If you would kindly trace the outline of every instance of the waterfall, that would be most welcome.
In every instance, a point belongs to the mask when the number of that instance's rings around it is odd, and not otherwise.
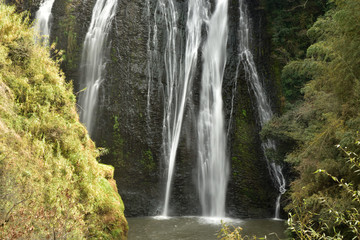
[[[249,33],[249,27],[250,27],[248,14],[247,13],[247,8],[244,2],[244,0],[240,0],[240,5],[239,9],[240,13],[239,30],[239,36],[240,40],[239,49],[239,53],[240,59],[244,66],[246,74],[247,79],[254,93],[256,100],[256,104],[259,117],[259,121],[262,128],[272,117],[273,115],[269,101],[262,83],[260,80],[252,54],[250,50],[249,43],[250,38]],[[280,203],[281,195],[285,193],[286,189],[285,188],[286,183],[283,175],[281,166],[280,166],[274,162],[270,162],[265,154],[266,159],[271,177],[279,192],[279,194],[276,200],[275,218],[279,218],[280,207]],[[274,140],[270,139],[267,139],[262,142],[262,148],[265,153],[268,149],[276,151],[276,145]]]
[[[163,143],[164,157],[167,168],[167,179],[165,191],[165,198],[162,216],[168,216],[169,206],[169,201],[172,181],[175,164],[175,161],[178,143],[182,120],[179,115],[179,94],[176,90],[183,87],[179,81],[179,64],[178,57],[181,53],[177,51],[178,49],[176,44],[177,40],[178,29],[177,27],[178,13],[175,8],[174,4],[172,0],[164,1],[166,0],[159,0],[157,7],[163,15],[166,26],[167,41],[164,55],[164,59],[166,76],[166,83],[164,93],[165,97],[163,127]]]
[[[38,11],[36,12],[35,21],[35,29],[40,35],[40,39],[36,39],[36,41],[42,42],[46,45],[48,45],[48,39],[50,35],[51,23],[52,13],[51,15],[51,10],[53,6],[55,0],[43,0]]]
[[[80,111],[80,119],[85,125],[90,135],[92,134],[96,117],[96,108],[98,100],[98,94],[99,88],[104,79],[103,78],[103,73],[106,65],[105,58],[106,48],[107,50],[106,42],[112,22],[116,12],[117,0],[97,0],[93,9],[91,21],[88,31],[85,38],[82,54],[81,65],[80,87],[81,91],[79,99]]]
[[[186,105],[186,101],[192,86],[192,81],[194,77],[198,55],[198,51],[201,41],[201,27],[206,16],[206,8],[202,0],[189,0],[188,5],[189,6],[187,23],[185,56],[182,64],[178,58],[181,54],[177,45],[178,30],[177,27],[177,20],[178,14],[172,1],[159,1],[158,8],[162,12],[166,25],[167,40],[164,58],[166,74],[165,99],[164,110],[163,133],[163,142],[164,156],[167,167],[167,179],[165,193],[165,198],[163,212],[162,216],[167,216],[169,211],[169,203],[172,181],[182,125]],[[156,24],[153,31],[156,35]]]
[[[226,193],[229,171],[229,165],[226,152],[226,134],[225,130],[222,94],[222,85],[224,72],[226,61],[226,48],[228,36],[228,0],[217,0],[215,11],[208,22],[208,34],[206,42],[203,49],[203,73],[201,82],[200,107],[198,122],[198,188],[203,216],[218,217],[225,217],[225,207]]]
[[[155,12],[155,19],[153,28],[152,29],[151,22],[152,24],[151,13],[151,5],[150,0],[146,0],[147,9],[148,29],[147,51],[147,76],[148,80],[147,103],[147,107],[146,111],[147,115],[147,126],[150,131],[149,121],[150,123],[151,117],[151,95],[154,76],[154,68],[156,68],[156,62],[158,61],[158,57],[156,52],[158,49],[157,28],[156,17],[157,16]],[[153,37],[152,35],[153,32]]]
[[[164,153],[164,158],[167,168],[167,179],[165,191],[165,198],[162,216],[168,216],[169,200],[172,180],[175,163],[175,160],[178,142],[177,135],[177,125],[179,121],[178,110],[178,95],[175,90],[179,87],[179,65],[178,57],[180,53],[176,45],[178,32],[177,23],[178,14],[172,0],[159,0],[156,7],[155,13],[154,40],[155,44],[157,44],[157,24],[158,19],[157,12],[160,12],[162,19],[166,25],[166,34],[167,38],[164,56],[165,69],[166,75],[166,83],[164,87],[164,108],[163,112],[164,116],[163,121],[162,135],[163,141],[162,146]]]

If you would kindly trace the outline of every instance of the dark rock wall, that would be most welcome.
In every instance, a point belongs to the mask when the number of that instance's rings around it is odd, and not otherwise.
[[[63,60],[61,67],[69,81],[72,80],[74,83],[74,89],[76,93],[81,90],[79,88],[80,71],[79,71],[82,53],[82,46],[91,20],[92,10],[95,4],[95,0],[79,1],[81,0],[55,0],[52,11],[53,20],[51,26],[51,31],[50,42],[56,43],[57,49],[63,50]]]
[[[228,61],[225,74],[223,96],[224,96],[225,110],[230,129],[228,137],[229,149],[229,159],[231,162],[231,172],[227,195],[227,206],[229,215],[235,217],[273,217],[275,206],[276,191],[271,181],[266,162],[261,147],[261,141],[259,134],[258,114],[256,110],[256,104],[254,95],[250,88],[245,76],[244,68],[241,62],[239,65],[238,52],[239,39],[237,38],[239,25],[239,0],[229,0],[229,27],[228,54]],[[264,12],[259,6],[258,1],[247,1],[251,21],[250,22],[252,28],[250,46],[256,62],[260,77],[265,80],[266,88],[269,89],[273,86],[269,78],[264,78],[267,74],[266,60],[268,59],[267,53],[265,48],[267,39],[262,38],[265,32],[265,25],[263,21]],[[232,105],[234,113],[230,116]],[[238,77],[235,76],[238,69]],[[233,101],[232,99],[234,92],[235,94]]]
[[[105,77],[106,79],[101,87],[99,99],[99,112],[95,131],[93,137],[98,146],[108,149],[109,153],[102,156],[101,161],[115,166],[115,178],[125,205],[126,216],[142,216],[159,214],[163,205],[166,176],[163,160],[162,134],[165,74],[163,54],[166,37],[166,31],[162,22],[158,22],[158,48],[149,47],[155,54],[152,60],[151,102],[149,112],[147,102],[149,78],[148,53],[148,38],[153,36],[153,29],[156,0],[150,0],[150,16],[146,0],[120,0],[110,36]],[[223,93],[226,118],[232,120],[229,126],[228,143],[228,155],[231,162],[231,173],[227,198],[227,212],[234,217],[269,217],[273,215],[276,194],[268,172],[261,148],[257,120],[257,114],[254,110],[254,97],[248,87],[241,64],[236,78],[238,46],[237,32],[239,17],[239,0],[229,0],[229,21],[228,60],[226,68]],[[197,159],[196,124],[201,78],[201,57],[199,57],[197,73],[186,109],[175,169],[172,194],[170,199],[171,213],[175,215],[193,215],[200,214],[200,209],[195,180]],[[53,9],[54,19],[51,40],[57,43],[57,47],[64,50],[64,60],[62,67],[68,79],[74,81],[75,92],[79,92],[79,71],[83,41],[89,25],[95,0],[56,0]],[[268,70],[269,42],[266,33],[265,13],[257,1],[247,1],[251,15],[253,28],[252,40],[252,48],[261,76],[266,81],[266,87],[275,103],[277,98],[276,89]],[[187,9],[187,0],[177,0],[176,4],[179,14],[179,52],[184,52]],[[235,92],[234,102],[232,97]]]
[[[115,166],[115,175],[120,186],[119,191],[125,203],[127,216],[156,215],[161,195],[161,164],[159,160],[161,156],[161,120],[162,113],[160,100],[158,105],[157,114],[158,118],[154,120],[159,127],[149,132],[147,121],[147,88],[148,84],[147,71],[147,55],[148,21],[146,1],[137,0],[119,1],[116,17],[113,23],[113,29],[110,36],[111,42],[109,54],[109,60],[106,71],[106,80],[102,86],[100,97],[100,111],[97,131],[94,136],[98,145],[110,149],[110,154],[104,156],[103,160]]]

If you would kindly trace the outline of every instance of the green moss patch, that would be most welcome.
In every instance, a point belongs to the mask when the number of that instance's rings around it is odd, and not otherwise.
[[[64,75],[59,68],[59,61],[49,58],[50,49],[34,43],[34,34],[26,14],[15,14],[15,8],[4,5],[0,0],[0,166],[0,239],[46,239],[50,238],[85,239],[125,239],[127,234],[127,223],[123,214],[124,208],[122,200],[110,183],[114,171],[113,167],[98,164],[97,159],[99,152],[89,137],[85,128],[79,121],[75,106],[75,98],[72,92],[72,83],[66,83]]]

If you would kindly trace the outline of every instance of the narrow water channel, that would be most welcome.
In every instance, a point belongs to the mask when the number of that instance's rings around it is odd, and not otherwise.
[[[131,240],[205,240],[216,240],[218,232],[221,228],[220,219],[211,219],[195,217],[178,217],[163,219],[148,217],[141,218],[128,218],[129,228],[129,234],[128,239]],[[267,237],[267,239],[285,239],[284,231],[286,227],[284,221],[267,219],[232,220],[227,219],[228,225],[237,226],[241,226],[243,229],[243,233],[251,236],[255,235],[258,237]]]

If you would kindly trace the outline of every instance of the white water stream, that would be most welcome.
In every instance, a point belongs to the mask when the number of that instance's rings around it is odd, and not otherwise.
[[[203,216],[216,217],[225,217],[225,204],[229,170],[229,165],[226,152],[226,136],[222,94],[222,87],[224,72],[226,61],[226,48],[228,36],[228,0],[217,0],[215,10],[208,23],[208,34],[206,42],[203,49],[203,72],[201,85],[200,102],[200,110],[198,122],[198,189],[202,210]]]
[[[250,38],[249,33],[250,29],[249,18],[244,0],[240,0],[240,18],[239,33],[240,41],[239,49],[240,59],[244,66],[246,74],[246,77],[255,95],[256,100],[256,104],[259,116],[259,121],[262,128],[271,118],[272,118],[273,114],[266,92],[262,83],[259,77],[253,57],[249,45]],[[270,162],[266,155],[265,156],[271,177],[279,192],[279,194],[276,200],[275,218],[279,218],[280,207],[280,203],[281,195],[285,193],[286,189],[285,190],[286,183],[285,179],[282,173],[282,169],[279,165],[274,162]],[[262,148],[264,153],[268,150],[276,150],[276,146],[275,142],[271,139],[267,139],[262,142]]]
[[[166,74],[165,99],[163,130],[163,141],[164,155],[167,167],[167,180],[166,184],[164,206],[162,216],[168,216],[169,212],[169,202],[176,158],[186,105],[186,101],[188,96],[191,91],[192,81],[194,77],[201,40],[201,27],[207,15],[207,13],[202,0],[189,0],[188,6],[189,6],[186,30],[186,45],[184,63],[179,58],[181,49],[177,45],[178,30],[177,27],[178,14],[172,1],[158,1],[158,7],[161,11],[166,24],[167,36],[167,40],[164,58]],[[154,34],[156,34],[156,28],[154,28]]]
[[[167,38],[164,56],[165,69],[166,73],[166,83],[164,87],[164,111],[163,126],[162,130],[164,159],[166,164],[167,176],[164,205],[162,215],[166,217],[169,211],[169,201],[172,181],[175,164],[175,161],[182,120],[182,116],[179,116],[179,103],[183,86],[179,80],[180,67],[178,59],[180,53],[176,44],[177,42],[178,30],[177,26],[178,14],[176,9],[172,0],[159,0],[157,4],[155,14],[154,37],[154,45],[157,45],[157,25],[158,17],[162,18],[166,26],[166,30]],[[160,16],[156,15],[158,11],[161,15]],[[180,87],[181,90],[177,91]],[[148,101],[150,96],[148,95]]]
[[[36,41],[38,41],[42,42],[46,45],[48,45],[49,41],[51,26],[52,15],[51,12],[55,0],[43,0],[38,11],[36,12],[35,19],[35,30],[39,33],[40,37],[40,39],[36,39]]]
[[[164,98],[164,115],[162,132],[164,157],[166,168],[166,178],[165,197],[162,217],[167,217],[169,213],[169,205],[176,158],[187,100],[192,88],[192,83],[196,70],[199,50],[201,46],[202,26],[206,23],[207,38],[202,49],[202,62],[203,60],[201,83],[199,113],[197,126],[198,144],[198,190],[203,216],[225,218],[225,204],[227,187],[229,175],[229,163],[226,151],[227,141],[222,95],[222,86],[226,61],[226,48],[228,37],[228,0],[217,0],[214,13],[209,19],[210,3],[206,0],[189,0],[187,17],[185,55],[179,45],[178,11],[173,0],[158,0],[155,11],[153,28],[149,28],[148,53],[148,116],[150,116],[150,99],[155,63],[151,63],[157,58],[158,44],[158,24],[163,23],[166,28],[166,34],[165,49],[163,58],[165,67],[166,81],[164,85],[160,84]],[[264,89],[258,75],[253,57],[249,47],[249,19],[244,1],[240,0],[239,52],[239,60],[244,66],[249,84],[254,92],[261,126],[270,120],[273,114]],[[275,218],[279,218],[280,200],[281,196],[285,191],[285,180],[280,166],[266,159],[270,173],[279,192],[276,202]],[[268,149],[277,149],[273,140],[268,139],[261,144],[264,152]],[[150,4],[147,0],[148,12],[148,17],[150,20]]]
[[[97,0],[93,9],[91,21],[88,31],[85,38],[82,54],[81,67],[80,87],[81,91],[79,99],[79,103],[80,107],[79,111],[80,115],[80,119],[85,125],[90,135],[93,133],[96,115],[99,88],[104,79],[103,78],[103,73],[106,65],[105,54],[107,47],[107,40],[112,21],[116,12],[117,0]]]

